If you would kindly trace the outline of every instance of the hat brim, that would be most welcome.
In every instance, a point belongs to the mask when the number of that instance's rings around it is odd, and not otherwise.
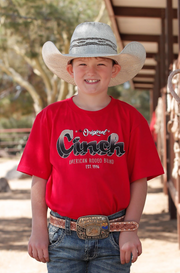
[[[144,64],[146,56],[145,48],[140,43],[136,42],[132,42],[127,45],[119,54],[112,55],[98,54],[87,54],[79,56],[75,55],[67,54],[62,54],[52,42],[48,41],[43,46],[42,51],[42,55],[45,63],[50,70],[56,75],[60,78],[67,82],[71,84],[76,85],[73,78],[69,74],[66,69],[67,65],[69,61],[76,58],[91,57],[102,57],[109,58],[116,61],[121,67],[120,71],[115,78],[112,78],[109,84],[109,87],[119,85],[130,80],[140,71]]]

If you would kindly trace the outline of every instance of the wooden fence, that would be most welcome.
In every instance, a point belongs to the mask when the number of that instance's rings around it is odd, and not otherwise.
[[[176,77],[169,77],[169,83],[173,84],[169,85],[161,90],[162,96],[163,97],[159,98],[158,105],[156,109],[156,123],[155,127],[157,135],[157,148],[164,168],[165,172],[164,176],[162,176],[162,181],[164,189],[164,193],[167,194],[169,203],[169,211],[171,219],[177,219],[178,239],[180,249],[180,98],[179,99],[178,94],[180,96],[180,74],[176,74]],[[174,64],[174,69],[178,68]]]
[[[16,155],[22,153],[23,150],[25,146],[31,130],[31,128],[15,128],[11,129],[0,129],[0,155],[2,156],[4,155],[9,156]]]

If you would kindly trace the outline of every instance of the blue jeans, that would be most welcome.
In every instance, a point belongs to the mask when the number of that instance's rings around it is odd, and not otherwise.
[[[66,217],[62,217],[56,213],[51,211],[51,214],[56,217],[63,219],[66,219],[66,229],[62,229],[49,224],[49,240],[50,238],[49,253],[50,261],[51,262],[47,263],[48,273],[87,273],[118,273],[116,272],[125,273],[129,273],[130,271],[131,262],[122,265],[120,262],[119,237],[119,232],[114,232],[110,233],[109,237],[105,239],[95,240],[85,240],[79,239],[75,231],[70,231],[70,221],[77,221]],[[125,214],[125,210],[119,212],[107,217],[111,220],[122,216]]]

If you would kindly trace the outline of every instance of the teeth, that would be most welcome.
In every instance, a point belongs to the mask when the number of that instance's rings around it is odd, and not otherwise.
[[[98,80],[85,80],[90,83],[98,82]]]

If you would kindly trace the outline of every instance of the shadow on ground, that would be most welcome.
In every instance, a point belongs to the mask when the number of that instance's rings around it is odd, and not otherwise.
[[[163,240],[167,242],[172,242],[177,243],[177,221],[175,220],[170,220],[170,217],[168,213],[164,213],[158,214],[160,213],[156,214],[143,214],[142,216],[140,225],[138,233],[140,238],[143,239],[150,239]]]
[[[162,191],[162,187],[154,188],[148,185],[148,194],[150,194],[161,193]]]
[[[2,218],[0,221],[0,250],[25,251],[27,251],[27,246],[28,242],[31,232],[31,219],[26,217],[22,218]],[[166,242],[170,242],[177,243],[177,220],[170,220],[170,217],[168,213],[162,211],[162,213],[150,214],[143,214],[141,220],[141,221],[138,233],[140,238],[142,239],[161,240]],[[10,192],[4,193],[0,193],[0,200],[30,200],[30,189],[22,189],[20,190],[13,190]],[[148,187],[148,194],[162,192],[162,188],[154,188]]]
[[[30,198],[30,190],[28,189],[22,190],[23,189],[19,190],[11,190],[10,192],[0,193],[0,200],[29,200]]]
[[[31,232],[31,218],[15,218],[13,219],[1,219],[0,224],[0,250],[26,251],[28,242]],[[143,215],[142,218],[139,230],[139,235],[141,239],[162,240],[168,242],[172,242],[177,243],[177,233],[176,220],[169,220],[169,215],[166,213],[161,213],[163,214]]]
[[[1,219],[0,224],[0,250],[26,251],[27,250],[27,246],[28,240],[30,236],[31,230],[31,219],[27,218],[16,218],[12,219]]]

